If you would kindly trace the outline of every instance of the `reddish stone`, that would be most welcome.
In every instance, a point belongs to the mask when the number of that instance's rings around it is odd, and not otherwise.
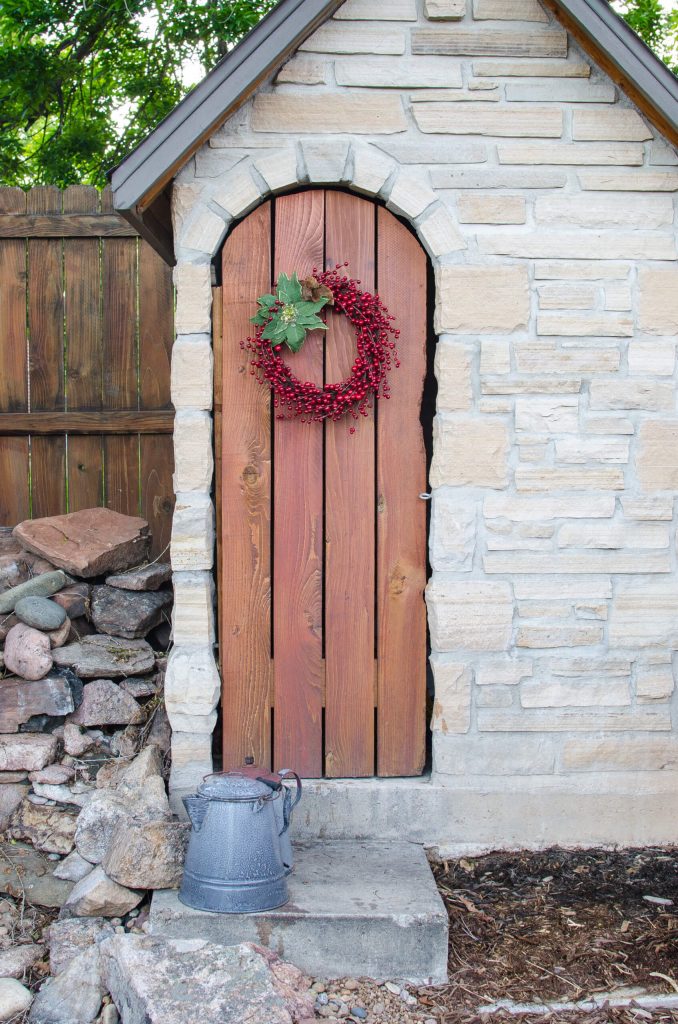
[[[6,638],[4,655],[5,665],[8,670],[20,677],[27,680],[38,680],[45,676],[52,668],[53,661],[50,649],[50,641],[47,635],[22,623],[18,623],[9,632]]]
[[[53,600],[63,608],[71,619],[80,618],[87,614],[89,603],[90,586],[85,583],[78,583],[63,589],[58,594],[54,595]]]
[[[70,573],[87,578],[127,569],[145,561],[150,541],[148,522],[140,518],[126,516],[104,508],[94,508],[59,516],[21,522],[14,530],[15,537],[27,548]]]

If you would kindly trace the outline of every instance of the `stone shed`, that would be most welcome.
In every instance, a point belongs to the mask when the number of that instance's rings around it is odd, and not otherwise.
[[[177,336],[172,359],[176,470],[172,558],[176,604],[166,694],[173,735],[172,787],[176,798],[212,769],[216,728],[227,765],[245,758],[300,769],[309,778],[300,831],[327,836],[404,837],[451,851],[548,845],[668,843],[677,840],[678,724],[675,687],[678,629],[675,492],[678,482],[676,195],[678,191],[678,82],[602,0],[283,0],[111,175],[115,205],[175,268]],[[356,427],[274,419],[268,393],[248,372],[248,320],[279,275],[346,262],[369,292],[377,289],[400,325],[402,365],[391,373],[393,396]],[[323,372],[322,341],[309,341],[297,365],[310,375]],[[325,374],[332,364],[346,327],[332,327],[325,348]]]

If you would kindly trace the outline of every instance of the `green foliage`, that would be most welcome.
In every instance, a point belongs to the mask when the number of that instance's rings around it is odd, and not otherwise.
[[[274,5],[275,0],[0,0],[0,183],[25,186],[46,183],[64,186],[74,183],[105,184],[105,170],[120,161],[175,105],[187,91],[185,69],[199,62],[205,71],[212,68],[219,58]]]
[[[303,344],[307,331],[318,329],[327,330],[326,326],[317,315],[329,300],[326,296],[316,301],[303,301],[302,286],[295,271],[291,278],[281,272],[278,280],[277,295],[267,294],[258,298],[259,309],[250,322],[257,325],[266,325],[261,337],[265,340],[270,340],[273,346],[284,343],[294,352],[298,352]]]
[[[658,0],[615,0],[613,7],[645,42],[667,65],[674,73],[678,75],[678,6],[667,9],[668,5]]]

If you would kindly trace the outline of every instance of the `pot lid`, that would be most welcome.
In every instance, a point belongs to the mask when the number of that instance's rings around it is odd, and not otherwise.
[[[235,802],[239,801],[268,800],[272,798],[274,794],[271,788],[262,782],[238,772],[228,772],[230,773],[216,774],[206,776],[199,788],[198,793],[208,799]]]

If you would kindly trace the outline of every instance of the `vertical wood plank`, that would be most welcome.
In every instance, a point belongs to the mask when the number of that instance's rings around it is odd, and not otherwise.
[[[139,478],[139,435],[104,436],[105,503],[107,507],[124,515],[139,516],[141,512]]]
[[[141,409],[159,409],[170,407],[170,364],[173,339],[173,311],[172,270],[146,241],[140,241],[139,247],[139,388]]]
[[[65,407],[64,354],[64,325],[62,247],[62,239],[28,239],[28,323],[31,411],[63,411]],[[61,514],[66,511],[66,436],[41,437],[36,435],[31,441],[32,515],[36,518]],[[27,214],[61,213],[62,195],[59,189],[50,186],[34,188],[27,194]]]
[[[216,552],[217,598],[220,603],[223,592],[223,548],[221,524],[222,520],[222,439],[223,425],[222,416],[223,394],[223,293],[221,287],[212,287],[212,326],[214,448],[215,510],[217,527],[215,540]],[[221,623],[220,614],[217,614],[216,628],[217,640],[217,659],[221,673],[221,643],[220,639]],[[266,714],[268,714],[269,701],[265,701]],[[222,749],[223,747],[223,729],[222,731]],[[266,766],[270,767],[267,759]]]
[[[63,243],[66,320],[66,408],[72,411],[95,411],[102,409],[102,323],[100,305],[100,242],[98,238],[65,238]],[[68,511],[103,505],[103,438],[99,435],[70,435],[67,445]],[[63,194],[63,214],[94,213],[99,209],[99,192],[92,187],[78,185],[67,188]]]
[[[325,774],[330,777],[374,775],[374,744],[375,660],[374,639],[375,579],[375,443],[374,412],[356,422],[349,418],[326,423],[325,466],[325,738]],[[375,205],[371,202],[336,191],[326,192],[326,267],[348,260],[348,275],[361,281],[363,290],[375,291]],[[345,316],[328,313],[325,375],[327,383],[349,377],[356,354],[355,330]]]
[[[385,209],[378,209],[378,291],[390,311],[396,316],[401,333],[398,348],[401,366],[390,374],[391,400],[379,402],[377,417],[378,558],[378,700],[377,763],[380,776],[415,775],[422,772],[425,757],[426,621],[424,598],[426,555],[426,509],[418,494],[426,489],[426,460],[419,416],[426,368],[426,257],[414,236]]]
[[[256,306],[255,298],[271,289],[271,203],[265,203],[234,229],[223,247],[222,264],[223,334],[221,344],[221,377],[217,377],[218,403],[221,415],[221,465],[217,478],[219,483],[221,580],[219,608],[220,657],[222,674],[223,768],[242,766],[245,757],[253,757],[257,765],[271,766],[271,627],[270,623],[271,521],[271,462],[270,393],[249,375],[249,353],[240,347],[240,341],[253,332],[249,320]]]
[[[276,768],[291,767],[304,777],[319,777],[322,773],[322,713],[323,695],[322,624],[323,504],[323,425],[276,418],[274,450],[274,555],[273,636],[275,707],[274,728],[274,756]],[[312,191],[277,198],[275,212],[274,278],[297,271],[302,278],[324,262],[324,192]],[[309,334],[301,351],[290,358],[296,375],[303,380],[323,383],[323,338],[316,332]]]
[[[28,410],[28,374],[26,331],[26,242],[22,239],[0,240],[0,412],[24,412]],[[0,526],[13,526],[30,515],[29,480],[29,438],[0,437]],[[26,213],[26,197],[22,189],[0,189],[0,213]]]
[[[169,550],[174,500],[172,479],[173,469],[173,440],[171,435],[140,435],[140,446],[141,507],[139,513],[149,524],[152,541],[149,553],[151,560],[162,555],[162,561],[169,561]]]

